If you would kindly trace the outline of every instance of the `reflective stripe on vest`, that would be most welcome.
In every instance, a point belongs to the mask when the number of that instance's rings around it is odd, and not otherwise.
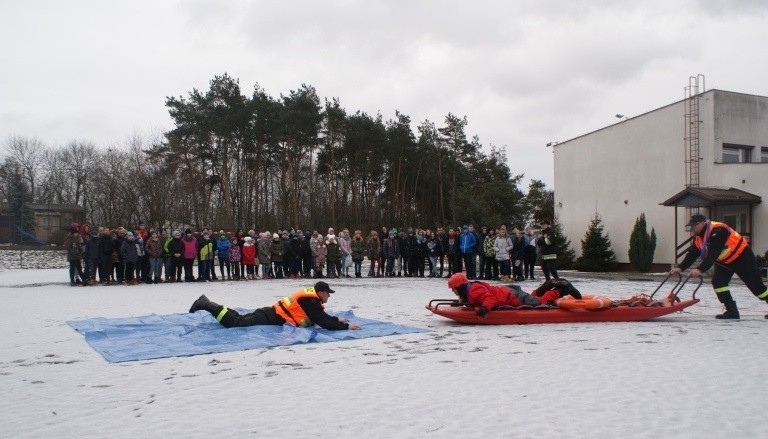
[[[710,221],[704,236],[695,236],[695,245],[702,253],[702,258],[705,258],[708,251],[706,243],[709,243],[709,238],[712,232],[717,229],[724,229],[728,231],[729,235],[724,248],[718,256],[717,261],[725,264],[729,264],[735,261],[744,251],[748,246],[747,241],[737,232],[724,223]]]
[[[310,298],[321,300],[315,291],[313,286],[296,292],[290,296],[285,297],[279,301],[274,305],[274,311],[289,324],[294,326],[303,327],[307,327],[313,324],[299,304],[299,299]]]

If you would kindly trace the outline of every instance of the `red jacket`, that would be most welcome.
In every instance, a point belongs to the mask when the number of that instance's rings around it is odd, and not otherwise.
[[[515,294],[511,293],[510,289],[502,285],[491,285],[484,282],[470,282],[468,297],[468,302],[473,305],[478,306],[482,306],[489,310],[491,310],[498,306],[508,305],[513,306],[520,306],[522,304]]]
[[[256,249],[255,245],[244,245],[242,249],[242,261],[243,265],[255,265]]]

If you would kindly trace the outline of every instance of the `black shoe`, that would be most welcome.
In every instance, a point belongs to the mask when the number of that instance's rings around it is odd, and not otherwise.
[[[189,311],[191,313],[193,313],[199,310],[204,310],[208,303],[210,303],[210,300],[203,294],[194,302]]]
[[[728,310],[724,312],[724,313],[716,315],[716,319],[740,319],[740,316],[738,311],[732,311]],[[765,317],[768,318],[768,316]]]

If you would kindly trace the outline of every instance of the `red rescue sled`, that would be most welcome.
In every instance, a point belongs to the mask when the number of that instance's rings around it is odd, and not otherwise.
[[[601,322],[629,322],[649,320],[680,311],[699,302],[695,295],[704,280],[699,276],[699,282],[692,294],[692,299],[681,301],[677,295],[690,278],[679,279],[667,298],[661,301],[656,301],[652,299],[669,277],[668,275],[656,289],[651,296],[644,296],[647,300],[615,300],[610,306],[593,310],[574,308],[567,309],[555,306],[524,307],[496,309],[492,310],[483,318],[477,316],[475,307],[460,303],[456,300],[436,299],[430,301],[426,308],[436,314],[464,324],[501,325],[516,324],[563,323]]]

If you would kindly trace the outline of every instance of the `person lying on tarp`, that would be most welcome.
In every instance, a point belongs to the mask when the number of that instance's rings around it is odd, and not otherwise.
[[[361,329],[358,324],[350,323],[347,319],[329,315],[324,310],[324,305],[334,291],[326,282],[320,281],[311,287],[300,290],[282,299],[272,306],[257,309],[250,313],[242,315],[236,311],[210,301],[205,295],[201,295],[192,305],[189,311],[191,313],[201,310],[211,313],[219,323],[228,328],[261,325],[282,325],[286,323],[299,327],[306,327],[317,325],[328,330],[351,330]]]
[[[531,293],[535,296],[541,297],[550,291],[554,290],[558,292],[560,298],[564,297],[569,295],[578,300],[582,300],[582,295],[568,280],[561,278],[557,279],[551,279],[545,282]]]
[[[459,297],[460,303],[469,304],[477,308],[476,316],[483,318],[487,315],[488,311],[503,306],[519,306],[523,305],[536,306],[549,303],[561,297],[557,290],[548,290],[540,298],[524,292],[516,285],[493,285],[478,281],[469,281],[465,273],[456,273],[449,278],[448,287]]]

